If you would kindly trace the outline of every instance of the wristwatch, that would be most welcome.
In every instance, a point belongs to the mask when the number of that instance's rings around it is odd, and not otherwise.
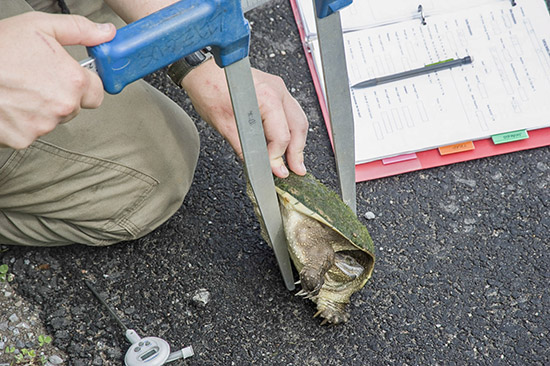
[[[181,88],[181,82],[188,73],[195,68],[208,60],[213,57],[208,47],[188,55],[170,65],[168,69],[168,74],[172,81]]]

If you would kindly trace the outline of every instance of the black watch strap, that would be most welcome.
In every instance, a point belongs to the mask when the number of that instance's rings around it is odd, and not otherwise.
[[[203,50],[197,51],[175,62],[169,66],[168,70],[168,74],[172,81],[181,88],[181,82],[186,75],[192,70],[212,57],[212,55],[207,49]]]

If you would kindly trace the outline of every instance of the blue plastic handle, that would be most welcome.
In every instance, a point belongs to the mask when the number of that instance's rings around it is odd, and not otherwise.
[[[183,0],[119,29],[114,39],[109,42],[88,48],[88,54],[95,59],[97,71],[103,82],[104,89],[111,94],[119,93],[125,86],[194,52],[211,45],[217,64],[223,68],[247,56],[249,51],[250,27],[242,12],[240,0]]]
[[[315,0],[316,12],[318,18],[323,18],[351,4],[354,0]]]

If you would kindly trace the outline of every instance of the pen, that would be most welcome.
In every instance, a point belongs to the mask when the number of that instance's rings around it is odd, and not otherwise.
[[[372,87],[381,84],[395,81],[426,74],[459,66],[472,63],[472,59],[470,55],[460,59],[451,59],[427,65],[423,67],[390,75],[380,77],[371,79],[357,83],[351,86],[352,89]]]

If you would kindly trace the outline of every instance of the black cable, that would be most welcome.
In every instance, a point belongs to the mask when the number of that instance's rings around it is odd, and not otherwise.
[[[90,281],[86,280],[84,280],[84,281],[87,286],[99,301],[109,312],[112,316],[126,332],[128,330],[127,326],[124,324],[120,318],[114,311],[105,301],[99,294],[92,285]]]
[[[70,14],[70,10],[67,5],[66,6],[65,0],[57,0],[58,5],[60,8],[62,13],[65,14]]]

